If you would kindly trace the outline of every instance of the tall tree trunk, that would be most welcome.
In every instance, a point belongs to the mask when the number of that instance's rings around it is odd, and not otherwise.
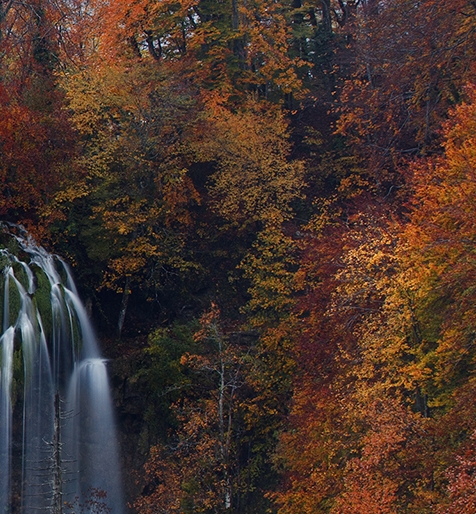
[[[61,442],[61,421],[60,398],[59,393],[57,392],[54,399],[54,429],[52,450],[53,454],[53,511],[52,509],[53,514],[63,514],[63,493],[62,488],[63,484],[62,471]]]
[[[130,291],[130,277],[127,277],[126,280],[123,292],[120,311],[118,321],[118,335],[121,335],[124,323],[128,305],[129,301]]]

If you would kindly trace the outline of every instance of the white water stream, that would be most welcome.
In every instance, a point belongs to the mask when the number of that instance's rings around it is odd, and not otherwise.
[[[0,249],[0,267],[2,274],[0,301],[3,301],[0,346],[0,513],[20,512],[26,514],[45,512],[56,514],[103,513],[124,514],[121,477],[106,361],[101,357],[95,335],[77,292],[69,269],[61,259],[48,253],[26,237],[13,236],[19,249],[18,256],[5,249]]]

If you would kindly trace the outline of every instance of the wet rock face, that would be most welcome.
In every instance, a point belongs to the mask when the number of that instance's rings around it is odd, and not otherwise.
[[[116,350],[115,358],[110,363],[111,390],[117,415],[118,437],[121,451],[124,493],[127,504],[132,504],[142,492],[143,485],[142,481],[143,467],[148,457],[151,444],[155,441],[155,434],[151,434],[149,424],[145,417],[150,407],[150,398],[141,381],[134,379],[144,365],[144,356],[143,347],[146,342],[135,340],[122,341],[115,348],[121,348],[121,344],[127,347],[129,351]],[[131,508],[125,512],[135,513],[135,509]]]

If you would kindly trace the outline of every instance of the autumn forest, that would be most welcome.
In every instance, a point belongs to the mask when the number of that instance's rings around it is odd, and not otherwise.
[[[476,510],[476,2],[469,0],[7,0],[0,2],[0,213],[2,220],[24,225],[41,245],[69,260],[108,359],[124,464],[124,485],[131,514],[179,514],[475,514]]]

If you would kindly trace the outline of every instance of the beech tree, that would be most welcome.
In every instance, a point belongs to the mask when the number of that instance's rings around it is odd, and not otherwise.
[[[414,206],[410,223],[406,231],[406,235],[415,252],[414,259],[422,263],[434,292],[445,305],[440,320],[440,331],[435,363],[441,383],[453,383],[471,371],[468,365],[472,360],[471,330],[474,318],[472,295],[473,284],[472,242],[474,238],[472,191],[474,187],[474,175],[475,165],[473,161],[474,135],[474,89],[471,85],[467,90],[468,101],[456,108],[451,119],[445,126],[445,155],[438,159],[431,159],[417,163],[411,168],[413,185],[415,189]]]
[[[205,91],[220,90],[225,94],[241,95],[248,90],[258,91],[264,96],[277,98],[299,87],[292,61],[287,54],[289,28],[278,6],[266,1],[246,5],[236,1],[227,4],[205,1],[162,2],[158,4],[145,0],[131,5],[127,2],[112,2],[103,6],[101,10],[103,22],[101,29],[104,55],[127,54],[137,58],[149,57],[158,62],[166,62],[172,67],[179,61],[186,61],[189,72],[189,80],[201,85]]]
[[[157,282],[167,276],[167,270],[187,270],[194,266],[184,252],[186,237],[194,224],[189,209],[191,205],[200,202],[199,197],[187,173],[187,135],[193,127],[194,119],[191,115],[195,100],[190,92],[178,81],[145,63],[127,71],[121,65],[82,71],[64,76],[64,87],[68,88],[69,107],[73,113],[73,120],[83,139],[84,151],[78,162],[87,172],[80,182],[70,185],[69,189],[57,197],[58,208],[70,211],[67,229],[71,237],[80,237],[92,261],[108,263],[102,277],[102,286],[121,292],[123,299],[118,325],[120,331],[130,292],[139,284],[154,292]],[[75,209],[69,210],[72,205],[78,209],[79,220]],[[83,218],[84,207],[89,214]]]
[[[404,157],[438,150],[438,131],[449,107],[460,100],[461,88],[467,80],[472,80],[472,63],[474,52],[471,35],[473,29],[476,12],[470,3],[458,0],[443,3],[426,0],[422,2],[403,1],[363,4],[360,8],[354,24],[354,35],[351,45],[354,54],[355,66],[351,76],[344,85],[340,102],[339,130],[349,136],[369,159],[369,163],[379,182],[385,188],[399,183],[392,174]]]
[[[190,350],[182,355],[181,365],[190,378],[188,390],[172,407],[180,426],[165,444],[161,443],[154,449],[146,466],[146,476],[151,486],[137,501],[136,506],[147,512],[247,512],[253,507],[248,504],[250,496],[254,498],[254,505],[264,504],[261,491],[255,489],[262,477],[256,472],[252,453],[246,449],[253,440],[252,432],[257,421],[244,418],[246,397],[251,391],[246,379],[246,370],[250,364],[249,358],[253,351],[252,339],[246,334],[224,330],[217,305],[212,305],[212,309],[201,317],[201,328],[194,336],[195,341]],[[170,468],[161,466],[160,461],[164,457],[174,463]],[[177,496],[170,496],[171,489],[177,491]]]
[[[407,173],[412,196],[404,219],[384,203],[371,202],[369,195],[354,196],[352,211],[348,206],[326,212],[309,225],[299,272],[308,288],[298,304],[302,312],[293,407],[289,418],[290,429],[283,432],[276,458],[283,466],[286,487],[275,496],[282,513],[325,511],[334,512],[432,512],[438,509],[458,509],[472,501],[470,495],[463,491],[467,474],[455,461],[465,465],[458,455],[467,446],[466,437],[473,432],[472,406],[464,407],[465,390],[472,390],[474,357],[471,335],[473,319],[472,208],[474,117],[474,90],[469,87],[467,102],[456,108],[445,126],[444,155],[414,162]],[[449,468],[453,483],[447,492],[444,485]],[[461,497],[456,493],[452,504],[451,495],[461,485]]]
[[[40,0],[26,3],[5,2],[0,9],[0,69],[2,80],[0,95],[2,123],[0,127],[2,191],[0,195],[0,209],[3,215],[24,223],[39,235],[45,233],[40,229],[62,215],[50,206],[55,194],[70,180],[75,180],[79,170],[72,162],[76,152],[76,141],[70,120],[62,108],[64,97],[57,85],[55,73],[59,66],[60,39],[58,25],[60,17],[60,5]]]
[[[206,162],[217,162],[216,169],[211,177],[209,189],[212,199],[212,204],[222,217],[231,223],[244,225],[270,222],[281,217],[286,220],[291,215],[293,202],[302,195],[304,170],[301,162],[289,159],[291,149],[288,139],[288,124],[279,109],[269,104],[251,101],[237,112],[220,103],[211,106],[206,110],[207,122],[207,131],[195,144],[197,148],[197,159]]]

